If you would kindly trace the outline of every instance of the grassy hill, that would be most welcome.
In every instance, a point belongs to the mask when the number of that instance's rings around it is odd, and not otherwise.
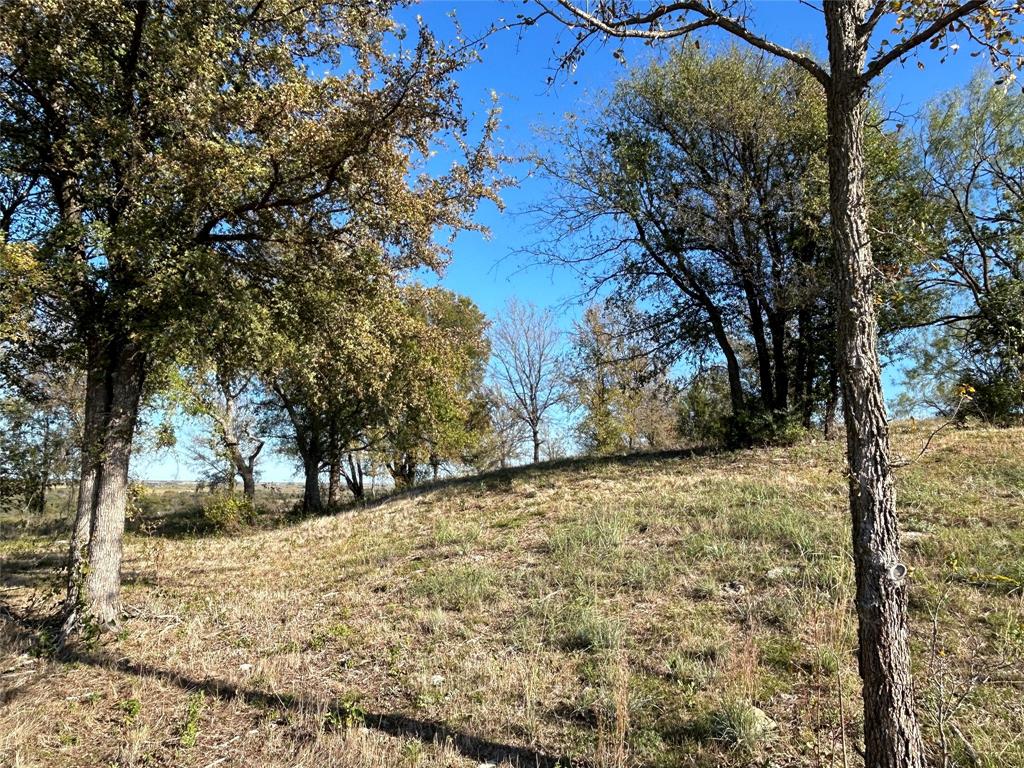
[[[124,596],[130,613],[121,632],[62,664],[32,654],[24,622],[5,621],[6,648],[0,666],[0,764],[15,766],[476,766],[485,763],[531,766],[858,766],[859,697],[846,494],[840,444],[818,444],[704,456],[657,456],[558,463],[432,487],[342,515],[234,534],[189,534],[172,525],[137,525],[127,541]],[[1024,767],[1024,430],[941,433],[924,456],[898,471],[906,560],[912,569],[913,640],[921,716],[937,764]],[[50,567],[64,545],[51,534],[28,528],[0,544],[0,600],[23,619],[46,609]],[[916,456],[929,431],[904,425],[894,439],[901,455]]]

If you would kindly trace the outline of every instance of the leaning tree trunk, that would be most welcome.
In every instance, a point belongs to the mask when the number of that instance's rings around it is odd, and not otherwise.
[[[830,209],[837,260],[837,327],[839,343],[839,368],[844,402],[859,636],[859,668],[863,684],[865,747],[865,763],[872,768],[920,768],[923,764],[923,745],[915,715],[909,645],[906,568],[901,562],[887,423],[881,384],[873,285],[873,266],[865,197],[863,136],[865,87],[859,76],[866,56],[866,43],[860,40],[857,25],[864,15],[864,0],[826,0],[824,7],[830,55],[831,79],[827,94]]]
[[[251,503],[255,498],[256,489],[254,469],[251,463],[244,462],[236,467],[242,479],[243,487],[243,495],[245,499]]]

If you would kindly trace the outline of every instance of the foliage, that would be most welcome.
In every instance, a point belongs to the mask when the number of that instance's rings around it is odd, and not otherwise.
[[[47,492],[51,486],[72,482],[77,472],[79,420],[77,401],[79,392],[77,379],[61,380],[52,373],[44,376],[36,375],[18,387],[0,385],[0,508],[4,511],[27,510],[39,515],[45,511]]]
[[[729,443],[726,432],[731,413],[729,395],[729,386],[724,371],[719,368],[713,368],[707,371],[695,374],[682,388],[680,399],[679,420],[679,431],[682,439],[694,445],[720,446]]]
[[[906,377],[911,390],[906,407],[925,406],[944,414],[975,415],[989,422],[1004,425],[1020,419],[1024,406],[1021,371],[1024,276],[1024,190],[1019,183],[1024,169],[1024,97],[977,76],[969,85],[940,97],[930,106],[921,145],[928,173],[927,193],[939,212],[932,226],[945,245],[944,251],[920,266],[912,277],[930,294],[937,308],[933,321],[939,328],[929,334],[933,343],[920,344],[913,352],[914,363]]]
[[[462,40],[442,44],[423,25],[409,31],[393,21],[391,2],[262,0],[256,3],[225,3],[17,0],[0,4],[0,189],[5,259],[0,271],[0,294],[15,296],[18,312],[0,340],[17,357],[41,356],[86,370],[82,487],[110,486],[82,494],[75,539],[109,529],[112,535],[72,544],[73,553],[88,550],[89,609],[116,621],[123,521],[122,493],[141,401],[163,381],[162,370],[190,360],[206,362],[205,336],[244,347],[242,374],[273,370],[277,362],[258,354],[275,338],[238,329],[278,334],[265,320],[277,314],[325,319],[310,303],[323,289],[299,295],[294,287],[339,271],[350,278],[368,259],[388,270],[443,265],[451,245],[434,235],[476,228],[471,218],[481,200],[495,197],[496,158],[491,151],[497,112],[489,111],[477,141],[471,141],[455,78],[475,57],[475,47]],[[463,158],[434,174],[431,152],[446,144]],[[68,606],[76,605],[78,555],[72,554]],[[365,284],[348,282],[345,297],[358,293]]]
[[[1003,426],[1018,422],[1024,415],[1024,280],[995,279],[986,295],[979,301],[978,315],[966,324],[965,344],[969,357],[960,375],[960,385],[969,391],[972,406],[986,421]]]
[[[720,364],[727,376],[734,429],[741,429],[757,413],[794,414],[808,428],[815,418],[823,421],[836,376],[832,244],[827,192],[825,98],[815,78],[801,68],[730,48],[716,57],[688,48],[674,51],[666,61],[638,70],[616,87],[599,119],[586,126],[570,126],[561,140],[564,157],[542,158],[543,169],[559,183],[559,198],[541,212],[559,233],[554,241],[538,246],[548,258],[573,264],[589,276],[594,291],[612,288],[611,300],[642,344],[672,362],[685,358],[701,369]],[[920,251],[918,230],[906,223],[916,215],[920,196],[908,142],[874,129],[867,138],[879,271],[891,279],[883,283],[886,330],[905,324],[922,312],[920,292],[897,280]],[[761,437],[736,435],[743,442]]]
[[[654,358],[628,334],[628,326],[609,306],[589,307],[573,331],[569,381],[572,391],[570,403],[583,411],[577,428],[581,446],[588,453],[605,454],[646,449],[651,450],[669,447],[676,442],[676,390]]]
[[[485,382],[479,393],[474,399],[474,422],[477,426],[478,441],[474,447],[465,457],[466,463],[479,471],[508,467],[519,458],[523,444],[530,438],[526,425],[519,418],[504,392],[494,384]]]
[[[401,338],[387,386],[387,400],[384,424],[370,426],[370,444],[399,483],[414,481],[417,467],[428,464],[436,471],[443,463],[460,463],[477,449],[486,425],[482,418],[480,396],[489,347],[485,334],[487,320],[472,301],[444,289],[410,285],[401,291],[402,305],[409,316]]]
[[[256,512],[251,500],[231,492],[219,491],[210,496],[202,505],[202,516],[213,529],[232,532],[254,523]]]

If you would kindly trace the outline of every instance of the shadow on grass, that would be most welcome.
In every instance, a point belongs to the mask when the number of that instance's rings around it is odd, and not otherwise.
[[[390,501],[410,498],[440,490],[474,486],[487,490],[510,489],[516,479],[541,478],[546,475],[568,471],[580,471],[609,466],[629,466],[691,458],[722,453],[720,448],[695,448],[691,449],[654,452],[643,452],[596,457],[574,457],[425,482],[411,488],[379,493],[371,499],[353,500],[326,508],[318,513],[301,513],[280,508],[259,512],[257,522],[234,531],[226,531],[213,524],[205,517],[200,504],[190,504],[158,514],[143,514],[127,522],[127,530],[137,535],[155,536],[172,539],[178,539],[224,535],[243,536],[255,532],[289,527],[311,518],[332,516],[376,508]]]
[[[9,588],[17,587],[37,589],[52,585],[58,573],[64,568],[67,553],[62,550],[34,553],[27,555],[16,555],[0,559],[0,587]]]
[[[363,726],[393,737],[415,738],[425,743],[448,744],[466,758],[482,763],[500,764],[503,760],[522,768],[591,768],[585,761],[547,754],[532,748],[507,744],[455,730],[443,722],[417,719],[404,714],[362,712]],[[210,678],[198,680],[183,674],[122,658],[118,659],[76,652],[68,658],[68,662],[85,664],[129,675],[155,678],[175,685],[188,692],[202,691],[205,695],[227,702],[241,701],[248,705],[265,709],[288,709],[298,713],[321,709],[320,702],[287,694],[272,694],[258,689],[246,688],[221,680]],[[343,723],[352,712],[351,705],[334,699],[326,707],[325,716]]]
[[[230,531],[218,526],[203,514],[202,504],[190,498],[186,504],[174,503],[170,509],[159,510],[160,500],[149,501],[147,508],[126,521],[126,532],[139,536],[151,536],[172,539],[203,538],[217,536],[243,536],[262,531],[286,528],[311,518],[329,516],[376,508],[390,501],[411,498],[428,493],[463,487],[477,487],[483,490],[511,489],[515,480],[541,479],[546,475],[569,471],[581,471],[610,466],[630,466],[677,460],[722,453],[720,448],[695,448],[691,449],[614,455],[597,457],[574,457],[425,482],[412,488],[380,493],[371,499],[350,501],[327,508],[318,513],[302,513],[293,511],[279,498],[273,500],[275,506],[258,511],[256,522]],[[70,521],[63,520],[47,521],[45,527],[24,528],[23,533],[56,535],[69,533]],[[0,566],[0,582],[12,587],[15,583],[4,580],[10,573],[4,561]],[[19,578],[30,578],[17,563],[8,564],[23,575]]]
[[[569,471],[580,471],[611,466],[630,466],[654,463],[661,461],[673,461],[712,455],[722,455],[730,452],[716,447],[700,447],[652,452],[640,452],[602,456],[590,456],[572,457],[494,470],[482,473],[424,482],[411,488],[385,493],[362,503],[352,502],[339,511],[373,508],[396,499],[413,498],[419,495],[445,489],[476,486],[487,490],[510,488],[516,479],[539,479],[548,474]]]

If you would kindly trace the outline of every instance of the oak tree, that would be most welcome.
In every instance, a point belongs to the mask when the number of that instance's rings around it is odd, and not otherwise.
[[[120,571],[129,460],[141,401],[154,369],[178,357],[216,320],[217,298],[227,279],[274,286],[303,271],[277,258],[288,250],[318,261],[317,241],[343,258],[364,242],[374,242],[395,263],[437,265],[444,247],[432,237],[437,228],[461,229],[481,197],[490,195],[487,179],[493,167],[487,124],[481,145],[469,144],[454,75],[472,59],[472,46],[440,44],[423,28],[409,34],[392,20],[390,3],[268,0],[231,3],[184,3],[167,0],[11,0],[0,5],[0,173],[13,201],[4,254],[17,247],[24,273],[42,277],[27,283],[36,335],[86,372],[78,511],[71,541],[65,635],[85,616],[103,626],[116,621],[120,610]],[[422,173],[433,141],[444,136],[465,149],[465,159],[441,174]],[[281,248],[281,242],[301,239],[303,248]]]

